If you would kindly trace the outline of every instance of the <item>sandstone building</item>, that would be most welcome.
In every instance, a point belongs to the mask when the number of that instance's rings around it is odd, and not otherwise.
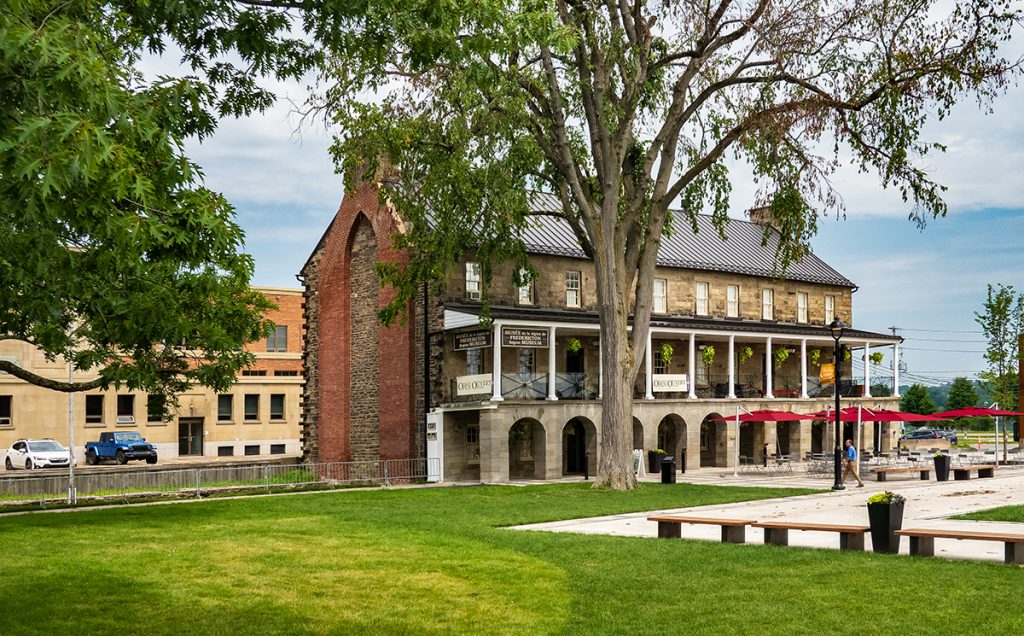
[[[302,382],[302,291],[290,288],[255,287],[279,307],[266,316],[276,327],[267,338],[247,346],[257,359],[252,367],[245,369],[229,392],[219,395],[201,386],[179,397],[179,408],[170,421],[164,421],[149,408],[149,395],[134,391],[109,389],[74,394],[75,453],[80,465],[84,462],[84,443],[97,440],[101,431],[136,430],[157,447],[161,462],[174,459],[205,460],[220,457],[299,455],[300,402]],[[5,450],[19,438],[53,438],[66,446],[68,442],[68,404],[66,395],[38,387],[6,374],[0,374],[0,449]],[[0,340],[0,355],[44,376],[66,381],[68,375],[67,364],[61,357],[48,362],[39,350],[21,341]],[[75,381],[86,381],[96,376],[76,371]]]
[[[302,434],[303,452],[309,461],[348,461],[423,457],[429,441],[436,442],[445,480],[549,479],[583,472],[587,459],[593,466],[600,450],[602,376],[594,272],[565,223],[541,216],[525,238],[536,277],[528,286],[514,286],[511,266],[497,267],[489,291],[493,326],[480,327],[481,272],[470,253],[460,262],[439,298],[424,287],[402,324],[385,328],[374,317],[395,292],[379,285],[374,262],[404,263],[405,256],[392,243],[403,222],[379,194],[389,184],[374,180],[345,195],[338,212],[304,267],[306,336]],[[655,280],[655,306],[647,357],[634,391],[633,446],[641,450],[659,448],[686,459],[687,466],[733,466],[740,455],[757,461],[765,451],[798,455],[831,450],[834,432],[828,422],[747,423],[738,428],[713,419],[742,410],[783,409],[806,413],[832,404],[833,387],[818,383],[819,366],[832,361],[833,341],[825,326],[837,316],[854,325],[852,298],[857,286],[811,253],[790,268],[784,281],[774,272],[774,242],[762,245],[765,218],[729,222],[723,240],[703,215],[696,235],[686,229],[662,240]],[[855,377],[848,363],[840,388],[848,405],[897,408],[897,398],[871,397],[871,354],[885,346],[898,358],[899,337],[850,328],[844,340],[855,360],[864,360]],[[896,426],[865,424],[862,430],[862,449],[888,449],[896,442]],[[538,193],[533,200],[538,210],[558,207],[556,198]]]

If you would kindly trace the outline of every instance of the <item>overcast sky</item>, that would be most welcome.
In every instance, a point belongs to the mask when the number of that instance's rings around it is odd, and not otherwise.
[[[910,208],[895,191],[882,191],[875,176],[843,168],[834,181],[846,204],[846,219],[822,218],[813,251],[860,286],[854,297],[854,323],[858,328],[886,332],[895,325],[906,339],[903,356],[911,374],[936,378],[969,375],[984,368],[982,337],[973,318],[983,302],[987,283],[1010,284],[1024,291],[1024,118],[1024,88],[1015,86],[986,113],[972,103],[960,105],[943,121],[928,124],[928,139],[946,144],[948,152],[930,157],[927,167],[936,180],[948,187],[949,215],[920,230],[907,219]],[[189,155],[205,169],[207,186],[224,193],[237,209],[237,218],[247,235],[246,248],[256,260],[255,285],[298,287],[295,276],[332,218],[343,195],[342,181],[329,158],[330,132],[319,125],[301,125],[288,101],[282,98],[274,109],[254,118],[223,121],[214,137],[189,146]],[[755,195],[742,166],[734,166],[733,216],[741,216]],[[305,96],[298,84],[278,86],[278,94],[297,101]]]

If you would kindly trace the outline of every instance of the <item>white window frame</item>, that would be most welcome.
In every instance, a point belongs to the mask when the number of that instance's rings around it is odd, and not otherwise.
[[[523,305],[534,305],[534,282],[530,276],[529,270],[524,269],[519,269],[520,280],[528,281],[524,284],[517,287],[517,296],[518,304]]]
[[[466,349],[466,375],[477,375],[485,373],[484,368],[484,362],[483,349],[481,348]]]
[[[580,308],[582,305],[582,273],[579,271],[566,271],[565,276],[566,302],[566,307],[573,308]]]
[[[666,314],[667,312],[667,279],[656,278],[653,282],[653,313]]]
[[[660,347],[655,347],[653,352],[652,361],[653,373],[658,374],[668,374],[668,365],[665,361]]]
[[[266,339],[266,348],[267,352],[287,352],[287,325],[279,325],[275,324],[270,329]]]
[[[695,314],[698,316],[708,316],[710,313],[710,286],[708,282],[697,282],[695,285]]]
[[[465,285],[465,297],[469,300],[480,300],[482,288],[481,281],[481,270],[479,262],[466,262]]]
[[[739,318],[739,296],[740,289],[738,285],[727,285],[727,291],[726,314],[728,318]]]
[[[762,320],[775,320],[774,294],[774,289],[762,289]]]
[[[702,359],[696,363],[695,383],[699,386],[709,386],[710,382],[709,378],[710,374],[710,366],[704,363]]]
[[[835,318],[835,295],[825,295],[824,300],[824,323],[827,325],[831,323]]]
[[[807,323],[809,318],[808,309],[808,294],[805,292],[797,292],[797,322],[802,323]]]
[[[517,356],[518,364],[518,372],[521,374],[531,374],[535,373],[536,367],[536,353],[534,348],[519,348]],[[527,364],[523,364],[525,360]]]

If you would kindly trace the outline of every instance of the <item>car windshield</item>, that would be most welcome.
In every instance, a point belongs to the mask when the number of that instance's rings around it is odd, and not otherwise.
[[[142,437],[140,433],[134,432],[128,432],[124,433],[118,433],[115,440],[124,442],[137,441],[142,441]]]
[[[66,450],[58,443],[51,440],[43,440],[39,441],[28,441],[29,449],[34,452],[60,452]]]

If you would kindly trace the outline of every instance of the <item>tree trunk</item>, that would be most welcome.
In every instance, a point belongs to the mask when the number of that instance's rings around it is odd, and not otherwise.
[[[600,324],[603,383],[602,392],[601,452],[594,487],[607,487],[618,490],[632,489],[638,484],[633,470],[632,439],[634,365],[627,328],[630,309],[628,295],[619,279],[621,269],[602,266],[605,261],[595,257],[595,273],[597,277],[598,305]]]

